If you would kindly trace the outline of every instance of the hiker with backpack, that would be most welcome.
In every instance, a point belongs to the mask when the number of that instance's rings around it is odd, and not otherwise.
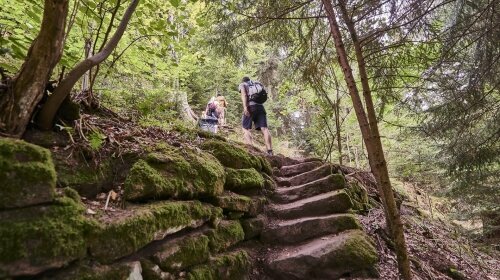
[[[261,83],[251,81],[249,77],[243,77],[242,82],[239,86],[239,92],[240,92],[243,105],[243,109],[242,126],[244,134],[244,139],[247,144],[253,145],[253,141],[251,131],[253,122],[256,130],[260,130],[263,135],[268,155],[273,155],[271,136],[267,124],[267,118],[265,109],[263,104],[267,99],[267,93]]]

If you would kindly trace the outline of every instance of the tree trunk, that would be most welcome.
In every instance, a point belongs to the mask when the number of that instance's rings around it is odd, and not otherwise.
[[[136,8],[140,0],[132,0],[123,17],[117,29],[114,34],[101,51],[94,55],[82,61],[70,71],[66,77],[58,86],[44,105],[39,115],[38,122],[39,127],[47,130],[52,128],[54,117],[63,101],[69,94],[77,81],[90,69],[105,60],[112,52],[116,47],[121,38],[124,33],[132,15]]]
[[[361,47],[357,39],[353,22],[349,19],[346,11],[345,2],[340,0],[340,4],[343,16],[355,45],[355,50],[358,63],[358,69],[360,73],[365,100],[368,113],[368,118],[364,109],[343,42],[331,0],[322,0],[326,11],[338,56],[338,60],[344,74],[345,81],[348,86],[350,95],[353,102],[354,108],[367,149],[370,165],[378,184],[379,194],[383,199],[387,222],[389,227],[392,231],[392,235],[396,246],[396,250],[399,271],[403,279],[411,279],[411,271],[404,236],[404,231],[399,212],[395,202],[389,177],[387,166],[383,152],[383,148],[380,140],[376,118],[372,118],[374,108],[363,59]]]
[[[44,94],[45,88],[50,78],[53,69],[59,61],[62,55],[63,49],[63,42],[66,20],[68,12],[68,0],[46,0],[44,6],[44,13],[40,31],[37,37],[33,42],[28,52],[27,57],[20,70],[13,79],[10,89],[4,94],[0,100],[0,133],[4,135],[16,137],[21,137],[25,130],[37,105],[41,100]]]
[[[198,121],[198,117],[194,112],[188,103],[187,94],[186,92],[177,92],[176,97],[176,102],[177,110],[181,118],[184,120],[194,124]]]

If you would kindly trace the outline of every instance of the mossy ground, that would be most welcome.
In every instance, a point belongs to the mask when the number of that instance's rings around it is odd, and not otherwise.
[[[0,209],[20,207],[49,202],[53,200],[55,192],[56,178],[56,174],[49,150],[23,141],[5,138],[0,138],[0,183]]]
[[[215,219],[222,216],[222,210],[213,206],[196,201],[180,201],[176,202],[159,202],[136,208],[132,215],[119,220],[104,224],[100,224],[99,228],[95,231],[89,241],[90,251],[94,257],[103,262],[108,263],[118,258],[131,254],[154,240],[161,239],[164,235],[178,231],[186,227],[195,226],[202,222]]]
[[[205,152],[188,149],[180,149],[164,145],[160,149],[147,155],[144,160],[140,160],[133,165],[125,182],[125,197],[129,200],[135,201],[153,199],[183,198],[187,199],[203,197],[213,197],[222,193],[225,180],[225,173],[221,164],[211,155]]]

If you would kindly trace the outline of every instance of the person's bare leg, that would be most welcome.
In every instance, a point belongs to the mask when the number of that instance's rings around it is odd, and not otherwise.
[[[270,133],[268,128],[266,127],[262,127],[261,130],[263,134],[266,147],[268,151],[272,150],[272,142]]]
[[[253,142],[252,135],[249,129],[247,129],[243,128],[244,138],[246,144],[253,145]]]

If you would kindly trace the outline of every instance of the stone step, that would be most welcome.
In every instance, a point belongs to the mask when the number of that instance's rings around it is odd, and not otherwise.
[[[280,172],[281,176],[284,177],[289,177],[293,176],[310,171],[322,165],[322,162],[318,161],[313,161],[309,162],[305,162],[297,164],[286,166],[281,167]]]
[[[345,180],[343,176],[339,174],[332,174],[325,177],[302,185],[291,187],[285,188],[281,188],[277,189],[273,196],[273,201],[280,203],[287,203],[321,194],[327,192],[339,189],[345,188],[346,184]]]
[[[274,225],[272,225],[261,233],[261,237],[262,241],[273,244],[279,243],[288,244],[300,242],[309,239],[329,234],[333,234],[352,229],[361,229],[361,226],[353,214],[334,214],[333,215],[304,218],[294,220],[284,221]]]
[[[310,171],[296,175],[292,177],[282,178],[278,178],[277,182],[279,186],[296,186],[301,185],[317,180],[321,178],[329,175],[335,173],[335,167],[329,164],[324,164]]]
[[[280,204],[271,206],[271,212],[277,219],[293,219],[331,214],[347,212],[353,205],[351,199],[343,189],[326,193],[286,204]]]
[[[345,231],[337,235],[331,235],[309,241],[298,246],[284,248],[276,254],[268,256],[266,271],[274,276],[276,280],[284,279],[289,280],[310,279],[337,279],[343,277],[376,277],[376,272],[374,266],[378,259],[377,252],[370,239],[362,230]]]

